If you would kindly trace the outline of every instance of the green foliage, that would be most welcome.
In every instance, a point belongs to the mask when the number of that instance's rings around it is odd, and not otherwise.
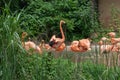
[[[42,79],[47,80],[60,80],[62,79],[69,80],[67,79],[72,80],[72,76],[71,75],[74,69],[74,67],[73,62],[72,64],[69,60],[65,60],[61,58],[57,59],[54,59],[51,53],[51,56],[50,53],[45,53],[41,56],[37,54],[35,54],[28,56],[28,54],[19,54],[15,57],[17,57],[16,60],[17,61],[19,62],[16,65],[16,74],[14,74],[15,79],[19,80],[23,79],[21,80],[44,80]]]
[[[90,36],[92,32],[93,34],[95,30],[96,32],[98,27],[98,22],[96,14],[92,8],[91,1],[87,0],[80,1],[76,0],[67,0],[63,1],[59,0],[52,0],[48,1],[38,0],[33,0],[35,1],[30,1],[29,5],[27,7],[23,13],[21,19],[21,24],[20,26],[31,35],[33,34],[35,36],[44,36],[40,34],[46,34],[44,35],[46,38],[50,38],[53,34],[56,34],[58,36],[60,35],[59,24],[60,20],[62,19],[66,21],[66,25],[63,25],[63,29],[65,33],[66,39],[69,41],[75,39],[85,38]]]
[[[21,43],[20,38],[18,33],[20,29],[19,22],[19,18],[21,14],[20,13],[18,14],[12,14],[12,16],[9,12],[9,9],[8,8],[4,8],[6,9],[2,11],[4,12],[3,15],[0,15],[0,45],[1,43],[0,52],[0,65],[1,63],[0,70],[1,74],[0,76],[1,80],[8,80],[8,79],[12,80],[14,79],[14,75],[16,75],[16,63],[17,63],[16,59],[16,55],[19,53],[24,52],[24,51],[21,46]]]
[[[4,13],[4,11],[3,13],[1,9],[4,9],[7,5],[8,7],[11,11],[12,12],[14,12],[24,8],[28,5],[29,1],[30,0],[0,0],[0,9],[1,7],[0,12],[0,14]]]
[[[106,69],[107,68],[103,65],[99,64],[95,65],[97,64],[93,64],[89,61],[90,62],[86,62],[86,63],[82,65],[83,69],[82,71],[83,73],[86,77],[87,79],[87,75],[89,79],[89,77],[95,80],[100,80],[101,76]]]

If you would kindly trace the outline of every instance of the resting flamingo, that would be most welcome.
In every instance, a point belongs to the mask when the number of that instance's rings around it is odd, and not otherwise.
[[[22,46],[26,49],[24,50],[30,51],[28,50],[33,49],[34,52],[38,52],[38,53],[42,54],[42,52],[41,48],[38,47],[40,46],[38,46],[33,42],[29,40],[30,41],[25,42],[24,39],[27,35],[26,31],[25,33],[24,31],[22,34]]]
[[[63,24],[66,22],[62,20],[60,22],[60,30],[62,37],[63,38],[56,38],[56,36],[54,34],[51,38],[49,44],[51,48],[56,49],[54,50],[60,52],[64,50],[66,46],[65,45],[64,40],[65,42],[65,37],[63,32],[62,25]]]
[[[77,40],[72,42],[70,46],[71,50],[71,51],[76,52],[85,52],[89,50],[91,50],[90,45],[90,40],[88,39],[82,39],[78,41]]]

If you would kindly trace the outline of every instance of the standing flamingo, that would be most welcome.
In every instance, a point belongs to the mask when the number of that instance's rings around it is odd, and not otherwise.
[[[25,33],[24,31],[22,34],[22,46],[28,51],[31,49],[33,49],[34,52],[38,52],[38,53],[42,54],[42,52],[41,48],[38,47],[40,46],[38,46],[33,42],[29,40],[30,41],[25,42],[24,39],[27,35],[26,31]]]
[[[100,47],[100,54],[102,54],[104,52],[108,52],[112,51],[111,48],[112,50],[112,45],[107,44],[107,42],[110,40],[108,38],[104,37],[102,37],[100,41],[98,43]]]
[[[59,51],[60,52],[64,50],[66,46],[65,45],[64,40],[65,42],[65,37],[63,32],[62,25],[63,24],[66,22],[62,20],[60,22],[60,30],[62,37],[63,38],[56,38],[56,36],[54,34],[50,40],[49,45],[54,49],[56,50],[54,51]]]
[[[114,45],[115,45],[120,42],[120,38],[115,38],[116,34],[117,33],[111,32],[107,34],[109,35],[111,39],[110,40],[113,46]]]
[[[75,52],[84,52],[90,50],[91,50],[90,45],[90,40],[88,39],[82,39],[78,41],[73,41],[70,46],[71,50]]]
[[[112,47],[114,46],[109,44],[104,44],[104,41],[101,41],[98,43],[100,47],[100,54],[101,54],[105,52],[118,52],[118,50],[117,46]]]
[[[115,32],[109,32],[108,34],[111,38],[115,38],[116,34]]]
[[[107,34],[110,36],[110,40],[112,45],[112,48],[117,47],[115,48],[119,47],[116,45],[120,42],[120,38],[115,38],[116,34],[117,33],[111,32]]]
[[[107,34],[110,36],[110,39],[108,39],[107,38],[106,39],[104,38],[104,39],[101,39],[101,41],[99,42],[99,45],[100,45],[100,50],[102,54],[103,52],[106,52],[111,54],[107,54],[107,56],[109,56],[109,58],[108,58],[108,65],[110,65],[111,63],[110,60],[113,60],[111,59],[110,55],[112,56],[116,54],[112,54],[117,52],[118,53],[120,48],[120,45],[119,42],[120,42],[120,38],[115,38],[116,34],[115,32],[111,32]],[[111,44],[104,44],[107,40],[111,42]],[[120,63],[120,59],[119,58],[120,58],[119,56],[120,56],[120,55],[117,54],[118,57],[118,63]],[[111,52],[113,52],[111,53]],[[105,62],[105,61],[104,62]]]
[[[117,51],[117,47],[112,47],[114,46],[108,43],[110,43],[110,39],[109,39],[105,37],[101,38],[101,39],[98,43],[99,45],[100,55],[102,59],[104,64],[108,63],[106,64],[109,65],[111,64],[111,59],[112,61],[111,56],[114,55],[110,52],[116,52]],[[104,53],[106,54],[103,54]],[[100,61],[101,61],[101,60],[100,59]]]

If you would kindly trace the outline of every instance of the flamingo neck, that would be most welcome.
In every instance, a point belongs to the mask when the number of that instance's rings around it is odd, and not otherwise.
[[[62,27],[62,23],[60,21],[60,29],[62,37],[62,39],[65,39],[64,33]]]

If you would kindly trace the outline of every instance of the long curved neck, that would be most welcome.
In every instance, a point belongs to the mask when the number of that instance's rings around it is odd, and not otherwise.
[[[62,37],[62,39],[65,39],[64,33],[62,27],[62,22],[60,22],[60,29]]]

